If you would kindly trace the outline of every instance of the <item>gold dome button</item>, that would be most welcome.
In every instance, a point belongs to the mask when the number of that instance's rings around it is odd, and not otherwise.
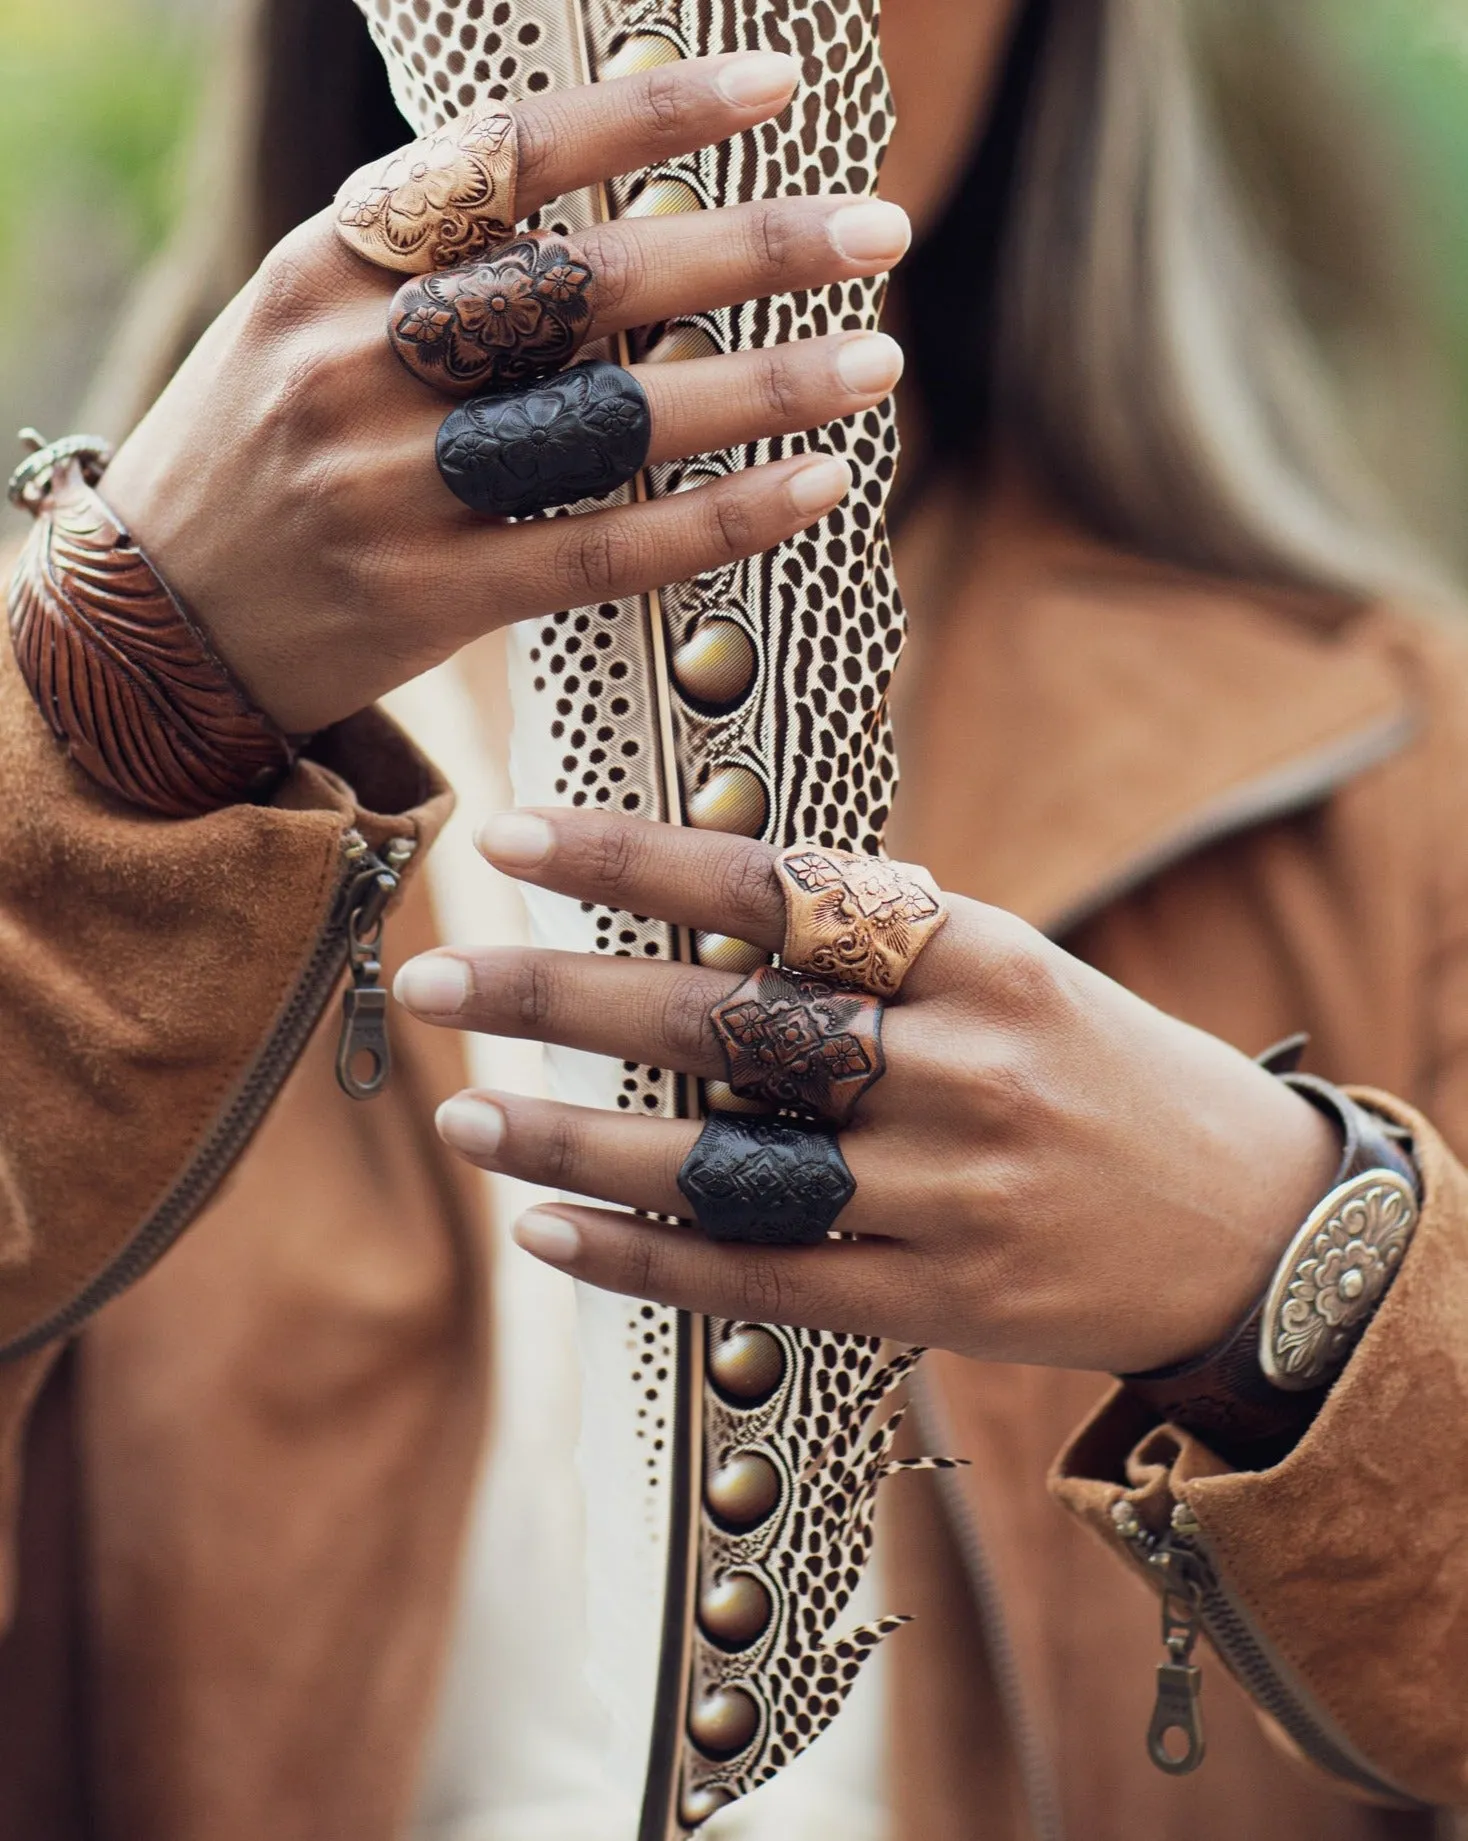
[[[717,1341],[711,1341],[707,1358],[710,1375],[721,1392],[737,1400],[746,1402],[764,1399],[778,1386],[785,1372],[785,1352],[778,1339],[763,1328],[747,1326]]]
[[[702,1697],[695,1702],[689,1713],[688,1730],[698,1748],[710,1756],[728,1757],[744,1750],[754,1738],[759,1726],[759,1708],[751,1694],[739,1686],[726,1686]]]
[[[698,932],[695,937],[698,963],[705,967],[746,974],[769,961],[770,955],[761,948],[748,942],[714,932]]]
[[[688,822],[695,827],[754,837],[764,830],[768,806],[765,791],[758,777],[749,768],[732,765],[716,769],[705,783],[687,797]]]
[[[759,1100],[737,1094],[728,1083],[720,1081],[707,1081],[702,1084],[705,1103],[708,1112],[735,1113],[749,1115],[771,1116],[772,1107]]]
[[[731,1803],[734,1799],[731,1793],[718,1785],[696,1786],[685,1792],[680,1802],[680,1815],[686,1825],[693,1827],[705,1822]]]
[[[681,325],[673,328],[643,355],[643,363],[671,363],[717,355],[721,348],[704,328],[694,325]]]
[[[626,217],[642,218],[695,213],[704,209],[703,202],[696,190],[685,180],[664,176],[649,180],[622,214]]]
[[[744,1453],[731,1458],[708,1478],[705,1490],[708,1507],[723,1521],[736,1528],[752,1528],[767,1517],[779,1502],[780,1484],[778,1472],[768,1458],[755,1453]]]
[[[710,1585],[700,1596],[698,1616],[701,1627],[714,1640],[732,1649],[744,1648],[755,1640],[769,1625],[773,1608],[770,1593],[760,1580],[747,1573],[734,1573]]]
[[[715,617],[703,620],[673,656],[673,673],[681,691],[694,700],[716,706],[728,705],[745,696],[753,685],[757,666],[755,647],[744,627],[731,620]]]
[[[597,74],[598,81],[607,81],[630,75],[662,65],[681,60],[681,53],[670,40],[658,34],[638,33],[628,38],[620,48],[606,61]]]

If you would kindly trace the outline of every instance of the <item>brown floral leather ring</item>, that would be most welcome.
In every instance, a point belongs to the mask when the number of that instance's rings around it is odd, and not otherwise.
[[[799,1111],[838,1126],[847,1125],[859,1100],[886,1070],[881,1038],[882,1001],[865,993],[833,985],[820,977],[766,965],[753,972],[730,996],[712,1008],[710,1019],[728,1067],[728,1084],[736,1094],[780,1110]]]
[[[477,262],[407,280],[395,296],[389,314],[389,335],[394,351],[412,373],[428,386],[453,396],[466,397],[564,367],[578,352],[592,323],[595,285],[593,270],[565,241],[543,233],[527,233]]]
[[[423,274],[473,260],[515,235],[518,140],[514,118],[500,108],[468,114],[352,174],[337,193],[334,222],[338,234],[356,253],[379,266],[409,274]]]

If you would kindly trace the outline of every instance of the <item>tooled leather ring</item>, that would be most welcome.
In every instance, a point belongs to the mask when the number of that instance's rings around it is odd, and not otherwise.
[[[726,1061],[729,1087],[741,1098],[759,1101],[774,1109],[800,1111],[837,1126],[848,1124],[859,1100],[886,1070],[881,1038],[882,1000],[804,973],[764,965],[756,970],[710,1012],[710,1021]]]
[[[833,1129],[824,1126],[722,1113],[711,1113],[678,1175],[678,1187],[691,1206],[698,1226],[710,1240],[763,1245],[810,1245],[825,1240],[857,1188]]]
[[[922,867],[811,845],[786,848],[777,859],[777,874],[786,905],[786,930],[781,956],[784,964],[884,998],[894,997],[915,960],[947,920],[947,909],[936,883]]]
[[[353,173],[336,194],[334,217],[336,233],[359,255],[381,267],[416,275],[473,261],[515,235],[518,140],[514,118],[502,109],[473,112]]]
[[[407,280],[395,295],[389,313],[389,339],[396,354],[418,379],[443,393],[466,397],[562,368],[578,353],[593,319],[595,282],[592,267],[561,238],[529,232],[477,262]]]
[[[651,442],[651,420],[646,395],[634,377],[620,366],[591,360],[549,377],[469,400],[452,410],[440,428],[436,449],[439,470],[448,488],[471,510],[495,517],[521,517],[610,493],[629,481],[644,466]]]

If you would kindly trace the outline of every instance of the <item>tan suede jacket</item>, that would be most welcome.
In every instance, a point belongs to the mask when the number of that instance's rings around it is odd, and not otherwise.
[[[889,1492],[887,1598],[918,1618],[893,1639],[892,1781],[902,1841],[1215,1841],[1430,1836],[1468,1796],[1468,1297],[1468,1107],[1468,648],[1452,633],[1397,614],[1251,596],[1053,540],[1002,556],[920,655],[900,845],[949,886],[1016,910],[1152,1000],[1250,1051],[1305,1028],[1316,1072],[1380,1089],[1416,1134],[1427,1189],[1422,1226],[1396,1286],[1306,1438],[1272,1471],[1235,1475],[1196,1439],[1148,1422],[1101,1377],[928,1358],[918,1404],[924,1443],[971,1460],[944,1483],[904,1478]],[[367,852],[405,868],[441,822],[447,796],[398,734],[372,714],[337,730],[272,805],[169,824],[112,804],[68,767],[7,666],[0,673],[8,873],[0,887],[6,1052],[0,1056],[0,1393],[9,1634],[0,1646],[0,1838],[50,1841],[393,1841],[405,1831],[453,1603],[455,1562],[484,1428],[487,1316],[481,1226],[431,1127],[430,1107],[459,1081],[455,1039],[394,1019],[399,1065],[387,1096],[358,1107],[335,1090],[331,1017],[288,1068],[340,976],[344,912]],[[1142,1751],[1160,1648],[1146,1552],[1181,1538],[1206,1583],[1208,1761],[1191,1778],[1161,1776]],[[425,908],[410,892],[388,923],[394,959],[428,942]],[[1124,1498],[1140,1532],[1124,1538],[1111,1511]]]

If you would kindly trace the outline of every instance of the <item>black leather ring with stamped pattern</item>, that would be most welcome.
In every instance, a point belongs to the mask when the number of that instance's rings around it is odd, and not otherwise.
[[[630,481],[645,464],[651,441],[651,419],[647,397],[634,377],[620,366],[597,360],[578,364],[555,375],[471,399],[453,410],[441,426],[437,440],[438,469],[450,490],[473,511],[495,517],[521,517],[609,494]]]
[[[818,1125],[724,1113],[711,1114],[679,1173],[678,1186],[692,1207],[697,1224],[710,1239],[761,1245],[811,1245],[826,1239],[857,1188],[833,1129]]]

